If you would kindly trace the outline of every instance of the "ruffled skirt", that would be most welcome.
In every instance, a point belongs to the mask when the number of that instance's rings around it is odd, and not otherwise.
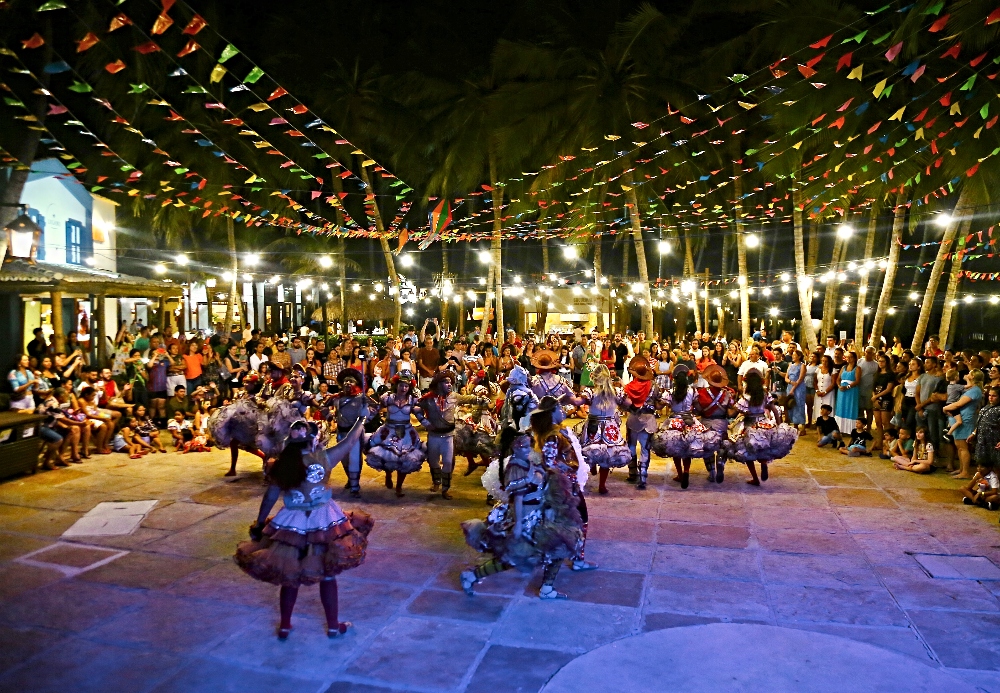
[[[738,435],[725,440],[725,452],[729,458],[739,462],[770,461],[783,458],[789,454],[798,436],[798,432],[796,428],[787,424],[772,425],[767,423],[759,423],[744,428]]]
[[[631,461],[631,454],[628,448],[626,439],[620,423],[617,419],[598,419],[593,421],[585,421],[576,427],[575,432],[579,440],[586,464],[604,468],[618,468],[627,466]]]
[[[257,435],[265,423],[264,414],[256,404],[248,399],[240,398],[221,408],[212,413],[208,422],[208,427],[212,438],[218,446],[225,448],[230,446],[233,441],[246,448],[255,447]]]
[[[456,422],[454,436],[454,451],[456,455],[467,455],[471,456],[480,455],[490,458],[496,455],[498,450],[495,437],[486,431],[467,422],[460,420]]]
[[[262,429],[256,437],[256,446],[269,456],[276,457],[283,449],[292,423],[303,419],[301,412],[293,403],[286,399],[272,398],[268,403],[264,413],[265,423]]]
[[[687,424],[679,417],[671,417],[664,422],[653,435],[650,444],[650,449],[659,456],[677,458],[703,458],[716,452],[721,449],[724,436],[714,427],[705,426],[698,419],[692,424]]]
[[[345,570],[357,567],[363,563],[367,547],[367,537],[374,523],[370,515],[362,511],[342,513],[334,501],[310,511],[283,509],[269,520],[263,531],[264,535],[260,541],[247,541],[239,543],[234,559],[242,570],[255,579],[281,586],[294,587],[313,584],[334,577]]]
[[[514,510],[505,503],[498,503],[485,520],[470,520],[462,523],[462,528],[469,546],[481,552],[491,553],[494,557],[522,572],[529,573],[539,565],[568,559],[576,555],[583,541],[583,522],[578,510],[579,498],[574,495],[571,482],[561,474],[549,474],[549,485],[544,502],[537,506],[524,506],[524,518],[520,537],[513,536]]]
[[[410,474],[420,470],[426,458],[426,449],[412,425],[398,425],[386,424],[379,428],[369,441],[367,456],[367,464],[375,470]]]

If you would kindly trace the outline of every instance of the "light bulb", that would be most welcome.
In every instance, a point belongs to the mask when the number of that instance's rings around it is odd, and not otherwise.
[[[161,263],[157,263],[153,268],[156,273],[161,275],[167,273],[167,267]]]
[[[671,251],[671,245],[669,241],[661,240],[658,244],[658,250],[661,255],[669,254]]]
[[[483,250],[478,252],[479,261],[484,264],[490,264],[492,261],[492,256],[490,252],[491,251]]]
[[[787,282],[790,280],[790,276],[788,272],[784,272],[779,275],[779,280],[782,282]]]
[[[255,253],[251,253],[246,255],[244,260],[244,264],[251,267],[254,266],[260,262],[260,256]]]
[[[407,268],[412,267],[415,261],[412,255],[408,254],[403,254],[405,255],[400,256],[400,263],[402,267]]]
[[[972,303],[974,300],[974,296],[972,295],[968,295],[963,298],[965,303]]]
[[[934,223],[942,227],[946,227],[950,224],[952,220],[952,216],[947,213],[942,213],[937,215],[934,219]]]
[[[568,260],[576,260],[578,257],[578,250],[575,246],[571,245],[567,245],[562,248],[563,257]]]
[[[854,235],[854,230],[852,226],[848,224],[841,224],[837,230],[837,235],[840,239],[845,240],[850,238]]]
[[[319,265],[323,268],[327,269],[333,267],[333,261],[331,257],[327,255],[324,255],[319,257]]]
[[[745,239],[745,244],[747,248],[753,249],[759,247],[760,241],[758,237],[754,234],[746,234]]]
[[[181,254],[176,259],[176,263],[181,266],[186,266],[189,262],[189,256]]]

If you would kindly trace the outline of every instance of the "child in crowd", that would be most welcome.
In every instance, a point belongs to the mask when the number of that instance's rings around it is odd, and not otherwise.
[[[185,454],[192,452],[209,452],[210,448],[208,442],[208,437],[200,433],[196,435],[191,427],[181,430],[183,443],[178,448]]]
[[[897,433],[895,429],[888,429],[882,433],[882,450],[879,455],[880,459],[889,460],[892,456],[891,451],[897,440]]]
[[[141,438],[132,427],[137,425],[135,419],[131,418],[128,425],[122,427],[113,440],[113,449],[117,452],[128,452],[130,459],[139,459],[152,449],[151,446],[143,442]]]
[[[964,387],[960,381],[960,372],[954,369],[947,371],[945,375],[947,382],[947,398],[946,405],[952,404],[960,400],[964,392]],[[958,411],[948,414],[948,428],[943,436],[947,442],[953,442],[952,439],[953,432],[963,424],[963,420]]]
[[[159,430],[148,414],[144,405],[138,405],[135,410],[135,414],[132,419],[135,423],[130,422],[130,426],[147,445],[161,453],[166,453],[167,451],[160,440],[159,435]]]
[[[891,444],[889,450],[890,459],[901,456],[908,459],[912,456],[913,448],[913,442],[908,429],[903,428],[898,430],[898,436]]]
[[[912,450],[912,455],[909,459],[902,455],[892,458],[896,469],[918,473],[929,473],[932,469],[934,458],[934,447],[928,440],[928,430],[923,427],[917,427]]]
[[[862,456],[872,456],[867,446],[868,442],[874,440],[869,432],[863,419],[857,419],[855,430],[851,433],[850,440],[847,446],[840,449],[840,453],[853,457]]]
[[[177,450],[181,450],[185,442],[184,431],[192,432],[192,422],[186,419],[182,411],[175,411],[174,416],[168,423],[167,427],[172,437]]]
[[[830,405],[826,404],[821,406],[821,414],[817,421],[817,426],[820,433],[820,437],[818,447],[823,447],[829,444],[834,444],[834,449],[838,449],[843,445],[841,432],[835,419],[832,415],[833,409]]]
[[[1000,508],[1000,479],[994,469],[987,462],[978,464],[976,473],[966,486],[962,488],[963,496],[962,502],[966,505],[978,505],[992,511]]]

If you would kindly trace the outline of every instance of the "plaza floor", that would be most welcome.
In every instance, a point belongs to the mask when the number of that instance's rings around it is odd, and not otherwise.
[[[376,518],[365,565],[340,577],[341,617],[356,626],[345,639],[327,640],[316,589],[302,590],[288,641],[275,640],[277,589],[244,576],[230,558],[257,511],[263,487],[257,459],[244,454],[237,478],[223,479],[229,453],[151,455],[135,461],[124,455],[98,456],[79,466],[0,482],[0,691],[258,692],[381,693],[394,690],[493,693],[551,690],[648,690],[637,682],[621,687],[621,668],[665,690],[847,690],[842,677],[853,678],[858,690],[877,690],[888,680],[894,690],[1000,690],[1000,530],[996,514],[960,505],[959,483],[940,473],[922,476],[893,471],[886,460],[846,457],[815,448],[815,433],[798,442],[792,455],[772,466],[771,479],[760,488],[748,486],[745,468],[730,464],[724,485],[709,484],[699,461],[686,491],[670,480],[664,460],[654,460],[650,487],[641,493],[614,474],[608,496],[588,495],[591,520],[588,555],[601,569],[583,574],[563,570],[556,585],[571,597],[565,602],[540,602],[535,595],[539,578],[508,573],[486,579],[471,599],[458,589],[458,571],[480,558],[464,545],[459,522],[486,513],[479,472],[457,480],[453,502],[431,496],[427,472],[408,477],[406,497],[398,501],[370,469],[364,476],[362,501],[347,499],[341,471],[335,472],[336,497],[347,508],[362,507]],[[158,500],[135,533],[116,537],[61,537],[81,516],[102,501]],[[802,679],[804,665],[830,688]],[[719,671],[739,665],[743,676],[719,677]]]

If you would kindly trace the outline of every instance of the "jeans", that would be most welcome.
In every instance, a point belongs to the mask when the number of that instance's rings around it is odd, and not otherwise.
[[[928,440],[933,444],[935,451],[940,451],[942,435],[945,429],[945,415],[939,406],[932,408],[926,408],[917,415],[917,420],[918,424],[927,428],[928,436]]]
[[[454,465],[454,437],[451,433],[442,435],[440,434],[430,433],[427,437],[427,459],[429,466],[432,471],[441,471],[446,474],[450,475],[453,471]]]
[[[633,458],[637,460],[637,470],[632,470],[630,465],[630,472],[634,471],[638,473],[640,482],[645,483],[647,479],[648,469],[650,456],[649,441],[652,435],[644,430],[638,431],[627,429],[627,445]],[[637,444],[640,450],[637,456]]]
[[[819,446],[821,447],[826,445],[836,443],[835,433],[832,433],[821,437],[819,441]]]

